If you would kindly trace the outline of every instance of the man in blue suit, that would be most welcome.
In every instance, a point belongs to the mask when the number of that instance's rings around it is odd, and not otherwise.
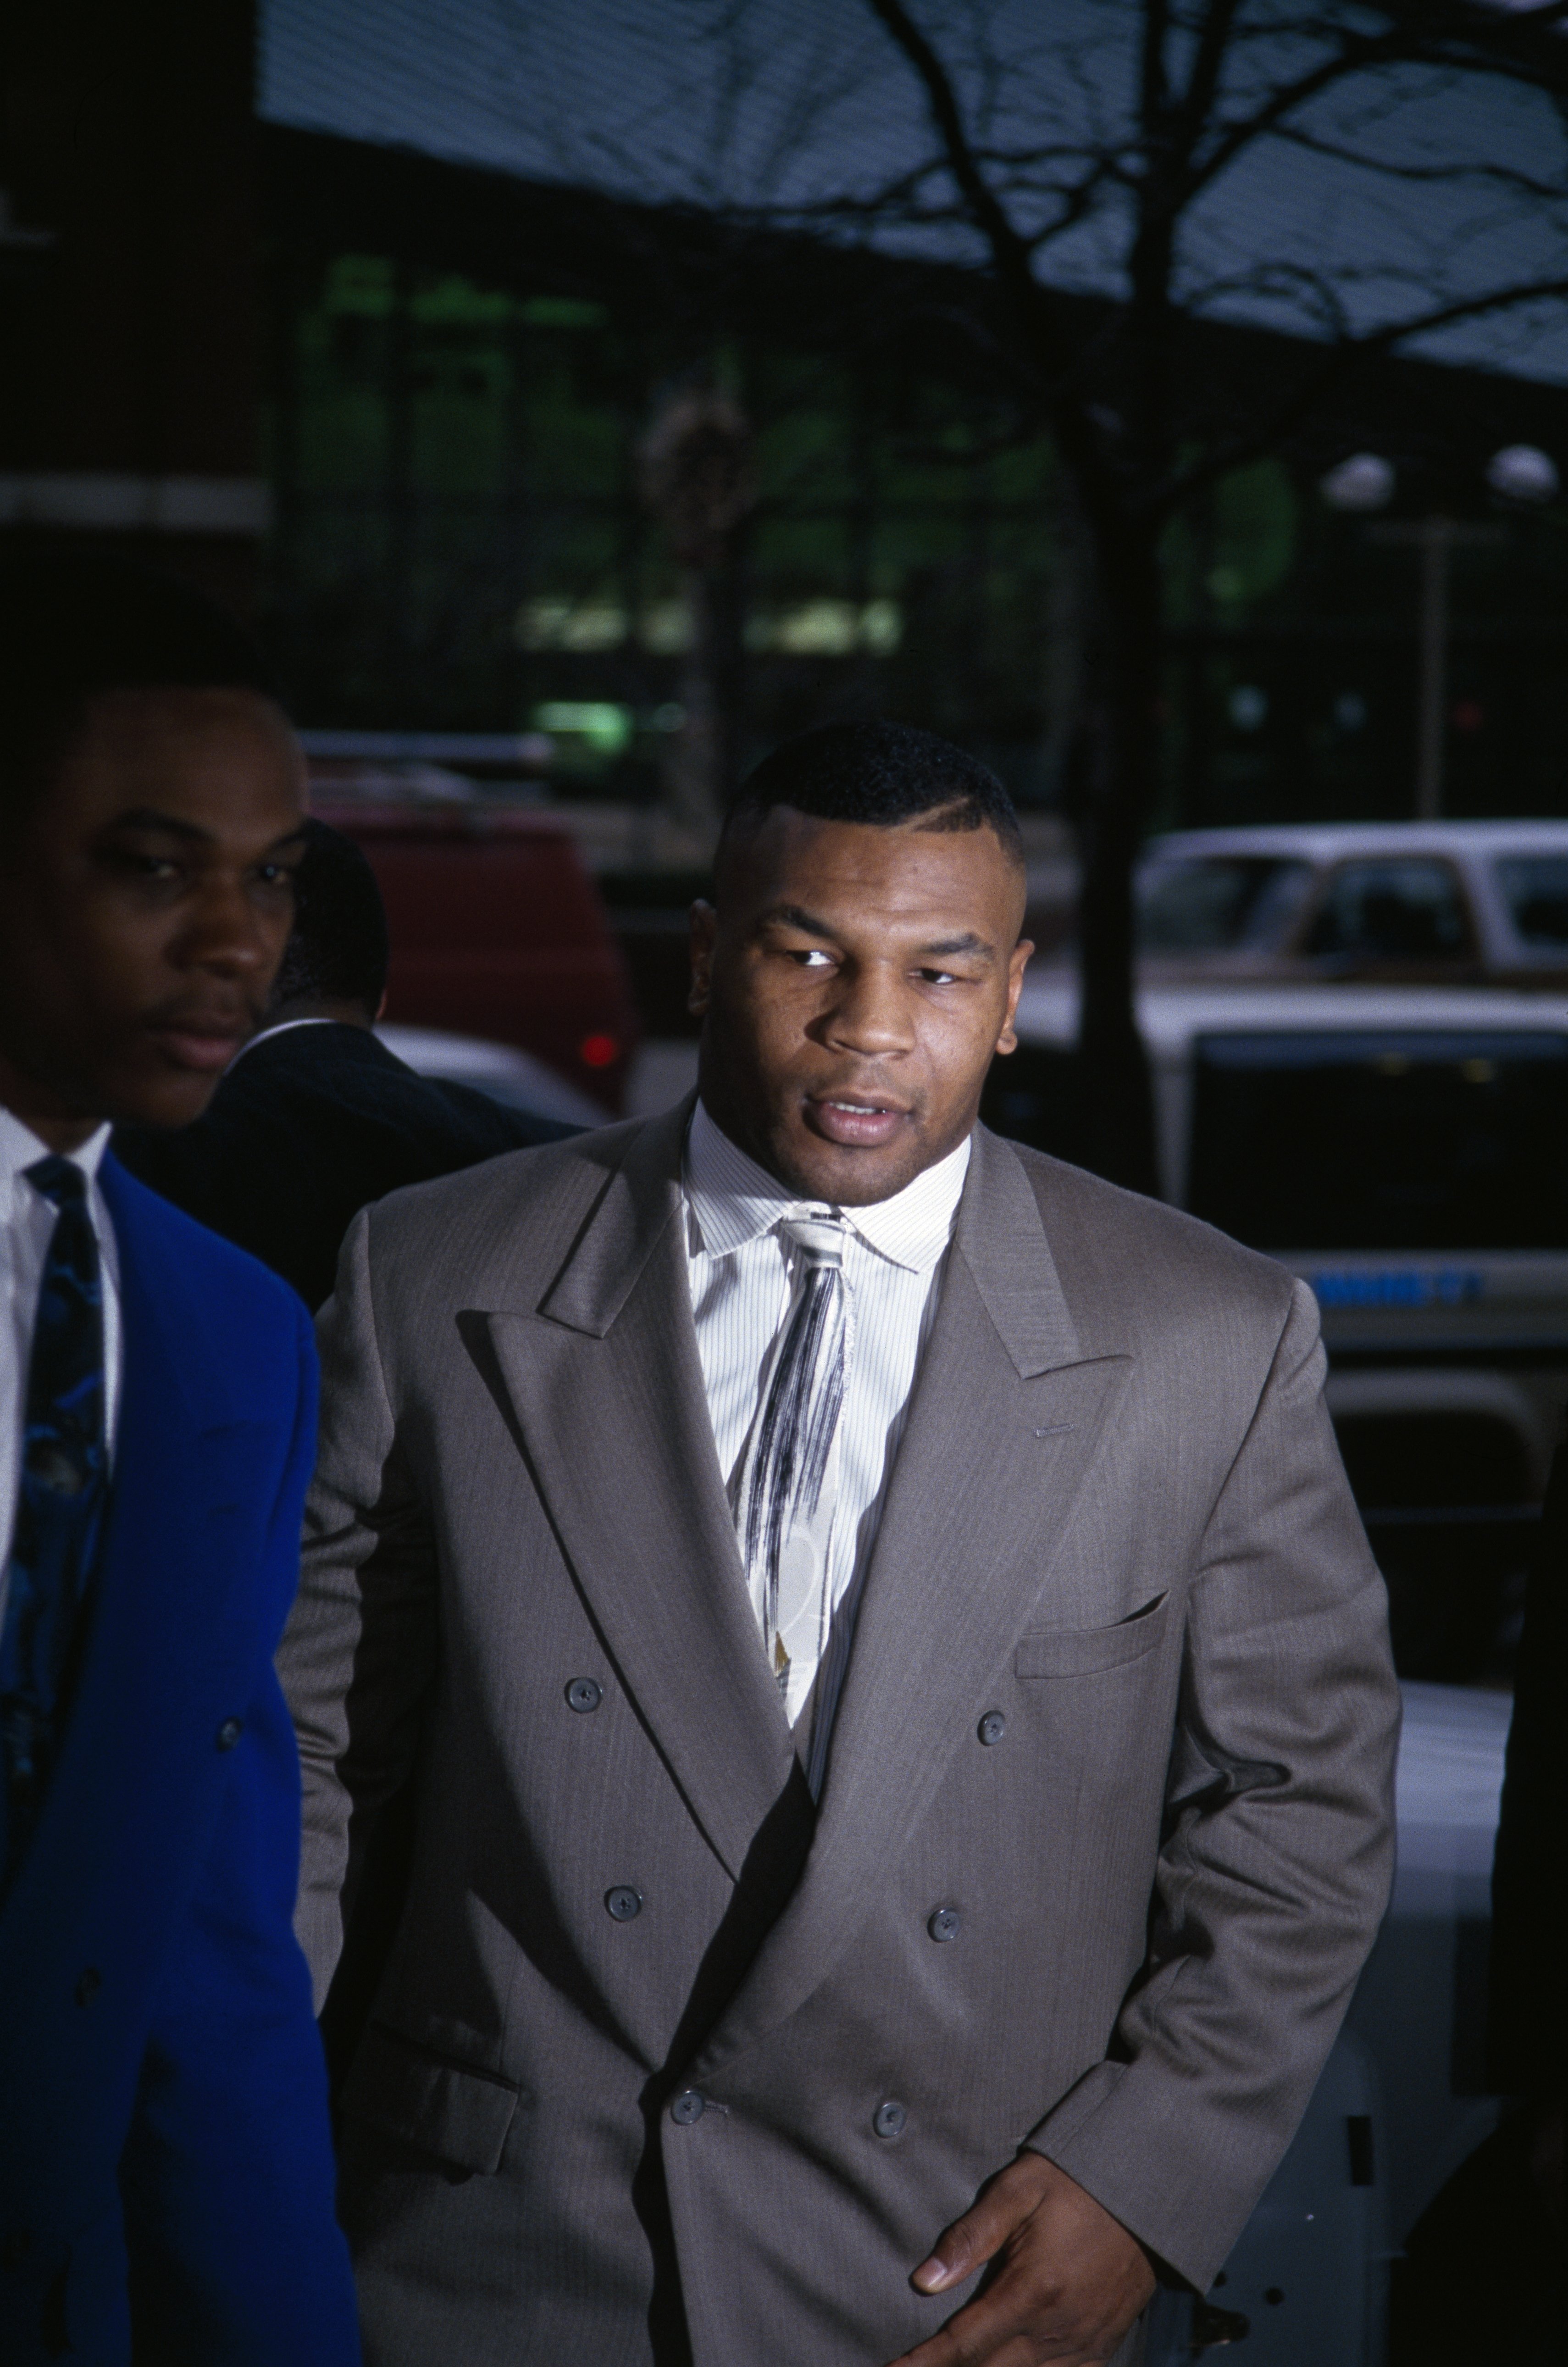
[[[16,2367],[62,2358],[122,2367],[352,2367],[359,2355],[347,2254],[335,2224],[325,2079],[305,1967],[290,1932],[299,1851],[299,1767],[271,1660],[295,1589],[301,1499],[314,1453],[316,1367],[306,1312],[281,1282],[148,1192],[103,1153],[110,1121],[174,1126],[195,1117],[259,1015],[288,933],[303,810],[300,754],[245,636],[191,591],[105,564],[11,561],[0,584],[0,2361]]]

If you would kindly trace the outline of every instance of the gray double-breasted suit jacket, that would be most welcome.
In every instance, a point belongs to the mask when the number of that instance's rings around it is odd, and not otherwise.
[[[706,1413],[686,1280],[679,1180],[684,1111],[514,1155],[383,1201],[356,1221],[321,1328],[324,1416],[299,1602],[282,1653],[306,1773],[301,1933],[323,1993],[385,1803],[412,1806],[410,1851],[344,2094],[343,2214],[356,2257],[369,2361],[382,2367],[647,2367],[693,2355],[699,2367],[884,2367],[956,2305],[915,2294],[908,2276],[984,2180],[1027,2143],[1053,2157],[1180,2274],[1205,2287],[1289,2142],[1385,1904],[1396,1704],[1383,1602],[1325,1417],[1314,1302],[1281,1268],[1177,1214],[980,1132],[864,1594],[819,1810],[813,1812],[754,1625]]]

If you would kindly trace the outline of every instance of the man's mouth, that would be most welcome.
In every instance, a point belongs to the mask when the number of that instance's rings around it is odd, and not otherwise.
[[[236,1018],[221,1018],[203,1014],[168,1019],[152,1025],[149,1031],[175,1067],[206,1075],[223,1071],[253,1030],[249,1022]]]
[[[827,1139],[846,1147],[875,1148],[890,1140],[908,1119],[910,1112],[901,1105],[866,1096],[809,1096],[807,1105],[813,1130]]]

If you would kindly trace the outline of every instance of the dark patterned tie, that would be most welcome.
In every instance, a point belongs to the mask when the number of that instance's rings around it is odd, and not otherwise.
[[[51,1155],[24,1170],[27,1179],[58,1211],[40,1285],[28,1376],[21,1468],[4,1624],[0,1631],[0,1736],[6,1784],[0,1805],[0,1883],[16,1869],[32,1829],[56,1751],[86,1591],[92,1574],[107,1494],[101,1268],[84,1172],[67,1158]]]

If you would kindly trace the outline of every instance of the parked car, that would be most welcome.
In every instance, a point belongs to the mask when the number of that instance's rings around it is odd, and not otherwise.
[[[376,1031],[388,1048],[419,1074],[441,1082],[475,1087],[503,1106],[557,1123],[588,1128],[606,1123],[605,1108],[533,1056],[510,1046],[434,1029],[381,1024]]]
[[[1461,984],[1491,979],[1520,985],[1568,984],[1568,822],[1531,821],[1255,827],[1177,833],[1151,841],[1136,878],[1139,937],[1145,976],[1156,981],[1182,978],[1349,980]]]
[[[638,1025],[626,964],[610,929],[602,900],[570,831],[551,813],[485,798],[461,783],[451,796],[430,795],[427,784],[346,772],[324,777],[319,770],[312,777],[312,810],[360,845],[374,868],[387,905],[392,945],[387,1015],[393,1023],[459,1033],[513,1046],[540,1060],[608,1115],[618,1114]]]

